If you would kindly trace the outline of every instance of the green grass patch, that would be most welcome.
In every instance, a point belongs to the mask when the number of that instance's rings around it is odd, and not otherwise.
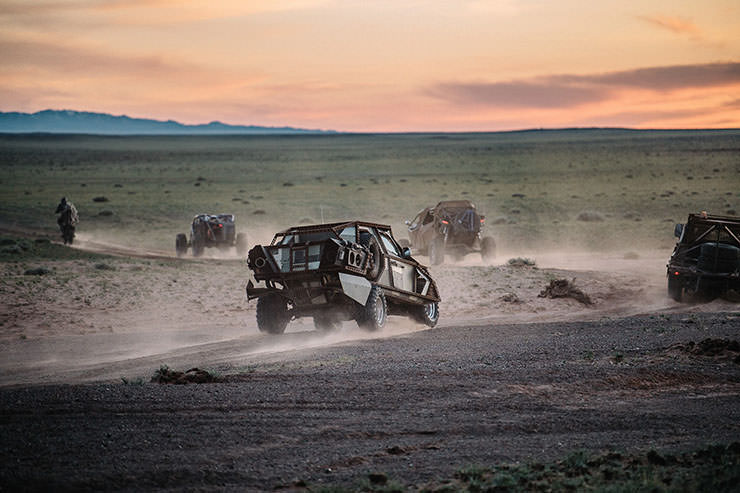
[[[513,492],[588,491],[609,493],[646,492],[736,492],[740,479],[740,442],[734,442],[729,445],[716,445],[678,454],[663,453],[653,450],[642,453],[629,454],[614,452],[596,454],[581,450],[573,452],[560,460],[546,463],[504,464],[488,467],[471,464],[460,469],[450,478],[442,478],[431,483],[417,485],[409,484],[404,485],[390,480],[383,473],[373,473],[372,477],[364,478],[351,488],[328,485],[314,488],[307,484],[309,491],[364,491],[368,492],[385,491],[464,492]]]
[[[113,258],[111,256],[82,251],[63,245],[52,243],[48,239],[42,238],[33,239],[8,236],[4,236],[0,238],[0,262],[7,262],[41,260],[82,260],[97,261]],[[107,265],[102,263],[98,265]]]
[[[471,199],[488,218],[486,228],[501,248],[538,247],[568,247],[580,249],[631,249],[643,246],[672,247],[673,222],[685,221],[688,213],[703,210],[719,213],[740,209],[735,154],[726,151],[737,147],[740,131],[657,131],[579,130],[478,134],[338,135],[324,136],[237,136],[139,137],[1,135],[0,225],[30,228],[57,236],[54,208],[63,195],[77,206],[80,216],[78,232],[120,244],[156,248],[174,248],[174,235],[187,231],[194,214],[224,212],[237,215],[237,229],[266,242],[270,233],[299,223],[361,219],[389,223],[400,238],[407,236],[403,221],[412,218],[420,209],[445,199]]]

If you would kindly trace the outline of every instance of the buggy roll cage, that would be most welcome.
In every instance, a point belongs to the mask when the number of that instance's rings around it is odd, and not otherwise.
[[[740,221],[736,218],[726,216],[710,215],[690,214],[686,224],[678,224],[677,227],[681,226],[680,233],[676,230],[679,241],[676,247],[675,259],[683,259],[701,247],[703,240],[709,236],[713,232],[717,231],[717,239],[711,242],[732,244],[732,241],[728,242],[720,241],[720,234],[724,232],[733,240],[736,246],[740,247],[740,237],[729,227],[732,225],[736,226],[740,231]],[[689,223],[698,228],[702,226],[707,228],[693,239],[685,239]],[[678,251],[683,244],[689,247],[682,251]]]

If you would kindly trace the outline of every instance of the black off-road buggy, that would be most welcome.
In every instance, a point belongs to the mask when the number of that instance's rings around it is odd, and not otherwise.
[[[191,225],[190,240],[182,233],[176,235],[176,252],[178,257],[185,255],[189,246],[192,250],[192,256],[197,257],[202,255],[206,247],[217,247],[224,250],[235,246],[239,256],[247,254],[247,238],[245,233],[236,233],[234,214],[218,214],[214,215],[200,214],[194,217]]]
[[[392,235],[390,226],[360,221],[296,227],[277,233],[269,246],[257,245],[249,251],[247,259],[250,275],[246,290],[248,300],[257,299],[257,323],[260,331],[275,334],[283,333],[290,319],[311,316],[317,329],[330,330],[337,328],[343,320],[355,320],[363,329],[376,330],[384,326],[387,315],[405,315],[430,327],[435,327],[439,316],[439,292],[427,269],[411,257],[409,248],[401,248]]]
[[[485,216],[479,215],[474,204],[468,200],[440,201],[436,206],[426,208],[419,212],[412,221],[407,221],[410,245],[414,252],[429,255],[431,265],[443,264],[446,252],[460,258],[469,253],[479,252],[484,262],[495,257],[495,240],[489,236],[481,237],[481,231],[485,222]]]
[[[667,265],[668,289],[669,296],[676,301],[681,301],[684,294],[704,298],[714,298],[722,295],[731,289],[740,292],[740,217],[710,215],[703,214],[690,214],[686,224],[676,224],[674,233],[679,240]]]

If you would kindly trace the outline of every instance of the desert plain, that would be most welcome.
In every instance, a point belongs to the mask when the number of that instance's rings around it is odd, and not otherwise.
[[[641,131],[593,129],[482,134],[428,134],[182,137],[0,136],[0,293],[0,490],[173,490],[448,491],[582,489],[733,490],[740,476],[740,366],[738,297],[676,303],[666,296],[666,263],[674,246],[673,226],[695,211],[736,215],[740,204],[740,131]],[[175,257],[174,240],[198,213],[234,213],[250,244],[269,242],[273,233],[293,225],[359,219],[391,224],[396,238],[406,238],[404,221],[441,199],[470,199],[486,217],[485,231],[497,241],[497,257],[490,263],[473,254],[430,268],[442,295],[440,324],[432,330],[393,316],[383,331],[367,334],[348,321],[337,333],[317,332],[309,319],[293,321],[283,336],[267,336],[257,331],[254,304],[245,298],[246,264],[233,250],[208,250],[202,258]],[[74,247],[61,246],[53,209],[63,195],[76,204],[81,218]],[[554,279],[570,279],[592,302],[539,296]],[[156,382],[159,376],[199,368],[204,379],[182,385]]]

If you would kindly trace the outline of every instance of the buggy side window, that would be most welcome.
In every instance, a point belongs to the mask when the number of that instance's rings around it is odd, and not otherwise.
[[[340,238],[348,242],[352,243],[356,242],[356,226],[351,226],[343,229],[339,234]]]
[[[380,235],[386,250],[388,253],[401,258],[401,254],[395,243],[386,232],[381,232]]]
[[[285,235],[277,241],[278,246],[279,245],[290,245],[294,240],[294,235]]]

